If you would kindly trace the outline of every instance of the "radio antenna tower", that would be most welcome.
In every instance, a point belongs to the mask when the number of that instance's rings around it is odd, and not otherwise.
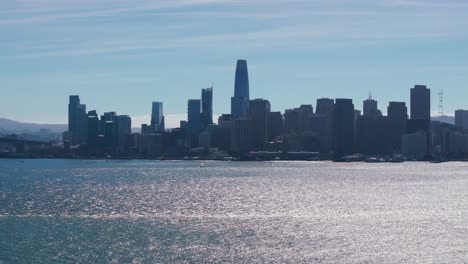
[[[439,117],[442,117],[443,115],[443,99],[444,93],[443,88],[442,88],[439,93],[438,96],[439,94],[439,108],[438,113]]]

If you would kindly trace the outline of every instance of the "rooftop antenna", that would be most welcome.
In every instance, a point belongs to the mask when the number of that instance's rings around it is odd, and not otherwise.
[[[369,93],[369,100],[372,100],[372,94],[370,90]]]
[[[443,98],[444,94],[443,87],[438,94],[439,96],[439,106],[438,113],[439,117],[442,117],[443,115]]]

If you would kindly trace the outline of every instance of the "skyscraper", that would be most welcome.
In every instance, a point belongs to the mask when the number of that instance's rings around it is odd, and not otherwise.
[[[317,114],[325,115],[329,113],[333,110],[334,103],[334,101],[333,99],[325,98],[319,98],[321,99],[317,99],[316,111],[316,115]]]
[[[189,131],[194,132],[198,132],[201,128],[201,100],[197,99],[190,99],[192,100],[188,100],[187,113],[187,118]]]
[[[164,126],[163,105],[163,103],[161,102],[153,102],[152,105],[151,125],[151,126],[155,132],[159,132],[164,131],[165,127]]]
[[[87,144],[93,146],[95,146],[97,141],[97,137],[99,134],[99,119],[96,111],[94,109],[93,111],[89,111],[87,115]]]
[[[338,160],[344,156],[348,155],[353,154],[354,150],[355,127],[354,126],[355,122],[354,111],[354,107],[353,103],[351,99],[336,99],[333,112],[333,147],[334,159]]]
[[[262,99],[256,99],[250,101],[250,107],[249,115],[252,120],[252,148],[255,150],[264,150],[265,145],[268,141],[268,119],[270,112],[270,105],[269,101]]]
[[[78,95],[71,95],[69,96],[68,113],[68,130],[71,134],[72,133],[75,131],[77,123],[76,122],[76,112],[75,110],[80,103],[80,99]]]
[[[231,113],[234,118],[243,117],[247,117],[249,108],[249,81],[247,64],[246,60],[238,60],[237,62],[235,78],[234,97],[231,98]]]
[[[387,114],[390,119],[395,120],[406,120],[408,119],[407,108],[405,102],[390,102],[387,110]]]
[[[373,100],[372,96],[370,95],[369,94],[369,98],[363,102],[363,116],[367,117],[376,118],[380,116],[381,116],[381,112],[378,109],[378,104],[376,100]]]
[[[268,125],[269,127],[268,132],[269,140],[271,141],[276,137],[282,136],[283,134],[283,116],[281,112],[270,112],[269,115]]]
[[[73,145],[85,143],[86,141],[86,126],[87,120],[86,105],[80,103],[80,99],[78,95],[72,95],[69,97],[68,114],[68,129],[71,135],[71,142]]]
[[[131,133],[131,117],[127,115],[120,115],[116,117],[117,125],[117,138],[118,144],[117,144],[119,151],[124,151],[126,146],[127,137],[132,134]]]
[[[202,124],[205,129],[208,125],[213,124],[213,87],[210,88],[202,89],[202,97],[201,95],[202,103]]]
[[[458,128],[465,129],[463,130],[468,130],[468,110],[456,110],[455,113],[455,126]]]
[[[411,90],[411,111],[410,116],[411,114],[411,119],[416,120],[430,120],[430,113],[431,109],[430,99],[431,101],[430,90],[424,85],[415,85]]]

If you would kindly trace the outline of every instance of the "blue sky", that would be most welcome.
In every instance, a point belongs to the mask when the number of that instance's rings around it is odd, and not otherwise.
[[[432,90],[432,110],[437,112],[438,90],[444,89],[445,114],[452,114],[455,109],[468,108],[468,1],[462,0],[197,0],[1,0],[0,5],[0,117],[33,122],[65,123],[67,118],[67,98],[69,94],[79,94],[89,110],[96,109],[99,113],[112,110],[133,116],[134,126],[149,121],[152,101],[163,101],[170,127],[185,117],[187,99],[200,98],[200,89],[214,85],[214,112],[218,114],[230,112],[230,98],[233,93],[235,63],[240,57],[248,60],[252,98],[265,98],[271,101],[273,110],[279,111],[305,104],[314,104],[317,97],[352,98],[356,108],[360,109],[370,90],[385,114],[388,101],[409,101],[409,89],[415,84],[427,84]]]

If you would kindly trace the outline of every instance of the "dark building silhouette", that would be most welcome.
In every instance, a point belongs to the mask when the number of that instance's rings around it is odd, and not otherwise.
[[[127,147],[128,147],[127,140],[128,136],[131,135],[131,117],[127,115],[120,115],[116,117],[117,129],[117,147],[119,152],[125,152]]]
[[[99,118],[97,113],[94,109],[93,111],[89,111],[87,115],[87,144],[91,146],[96,146],[97,142],[97,137],[100,133],[100,125]]]
[[[269,139],[268,132],[268,119],[270,112],[270,105],[269,101],[262,99],[256,99],[250,101],[249,111],[249,115],[252,120],[252,150],[264,150],[265,146]]]
[[[388,117],[380,117],[378,118],[366,116],[360,116],[357,121],[356,136],[356,146],[359,153],[368,155],[377,154],[394,154],[400,152],[401,144],[401,137],[405,132],[404,127],[405,121],[393,120]]]
[[[382,116],[382,114],[380,110],[378,108],[378,103],[377,101],[373,99],[371,95],[369,95],[369,98],[364,101],[363,102],[363,116],[373,118],[377,118]]]
[[[269,141],[273,141],[276,137],[279,137],[283,135],[283,116],[281,112],[270,112],[269,115],[269,119],[268,124],[269,128],[268,131]]]
[[[198,142],[198,138],[199,134],[202,130],[202,123],[201,116],[202,118],[201,109],[201,100],[199,99],[190,99],[192,100],[188,100],[187,117],[187,130],[188,134],[191,144],[192,147],[196,147]]]
[[[249,104],[249,80],[247,64],[246,60],[238,60],[236,68],[235,78],[234,97],[231,98],[231,113],[233,118],[246,117],[248,116]]]
[[[427,148],[428,152],[431,148],[431,140],[430,125],[431,115],[430,111],[431,107],[430,100],[431,100],[430,91],[425,85],[415,85],[411,90],[411,120],[408,120],[407,125],[407,130],[408,134],[419,133],[419,134],[424,133],[426,136]]]
[[[395,120],[407,120],[408,118],[407,108],[405,103],[403,102],[390,102],[387,111],[388,114],[387,114],[390,119]]]
[[[468,110],[456,110],[455,113],[455,126],[460,129],[467,130],[468,130]]]
[[[248,153],[253,147],[253,132],[252,134],[253,120],[250,118],[246,117],[237,118],[232,120],[231,139],[231,152],[237,155],[242,155]]]
[[[316,112],[316,114],[326,115],[327,114],[332,112],[334,105],[334,101],[333,99],[325,98],[319,98],[321,99],[317,99]]]
[[[161,102],[153,102],[152,105],[151,124],[153,131],[157,132],[161,132],[165,130],[164,118],[163,107],[163,103]]]
[[[71,137],[71,142],[73,145],[86,143],[86,124],[87,120],[86,105],[80,104],[80,100],[79,96],[75,95],[71,95],[69,98],[68,113],[68,127],[69,133]]]
[[[229,151],[231,148],[231,136],[232,122],[233,120],[231,115],[227,114],[222,114],[218,119],[218,124],[217,129],[214,136],[215,146],[224,151]]]
[[[355,120],[354,107],[353,103],[351,99],[336,99],[333,112],[333,152],[334,160],[338,160],[344,156],[349,155],[354,153],[355,127]]]
[[[204,128],[205,128],[209,125],[213,124],[213,89],[212,87],[210,88],[202,89],[201,99],[202,105],[202,123]]]
[[[411,90],[411,106],[410,104],[411,110],[411,119],[416,120],[430,120],[431,114],[431,108],[430,99],[431,101],[430,90],[424,85],[415,85]]]

